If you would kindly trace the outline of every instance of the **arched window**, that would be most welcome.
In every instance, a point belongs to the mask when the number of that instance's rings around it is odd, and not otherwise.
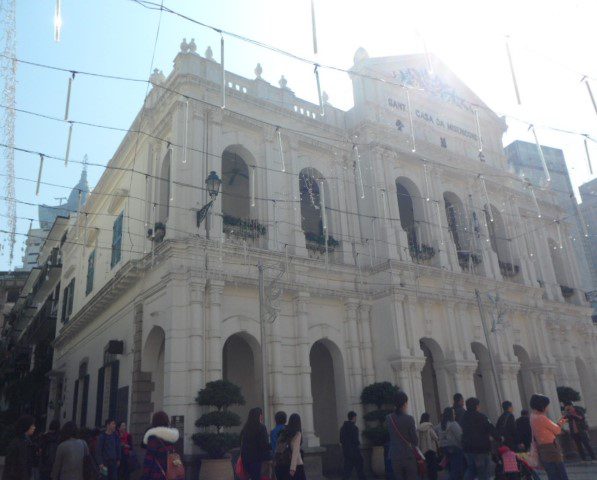
[[[465,213],[463,204],[458,196],[451,192],[446,192],[443,194],[446,216],[449,230],[456,248],[457,252],[469,251],[470,250],[468,230],[468,220]]]
[[[301,210],[301,226],[305,236],[307,249],[321,252],[325,251],[325,240],[326,234],[328,239],[328,252],[333,250],[333,248],[339,244],[332,236],[331,217],[329,208],[330,204],[330,200],[325,179],[318,171],[312,168],[304,168],[299,175],[299,186]]]
[[[396,178],[397,199],[399,210],[401,228],[406,232],[407,236],[409,250],[412,258],[416,260],[426,260],[430,258],[434,255],[433,249],[429,243],[426,233],[428,229],[425,221],[423,200],[416,185],[410,180],[404,177]]]
[[[512,254],[510,242],[501,213],[492,205],[485,205],[485,215],[491,248],[497,255],[500,271],[503,277],[509,278],[517,276],[520,271],[520,266],[516,264]],[[488,210],[491,209],[491,216]]]
[[[240,219],[248,220],[250,216],[251,201],[250,196],[250,179],[249,168],[244,158],[232,148],[227,148],[222,155],[222,184],[221,188],[222,202],[222,212],[224,216]]]
[[[158,199],[156,223],[166,223],[169,215],[169,210],[171,195],[171,151],[169,148],[162,162],[158,183]]]

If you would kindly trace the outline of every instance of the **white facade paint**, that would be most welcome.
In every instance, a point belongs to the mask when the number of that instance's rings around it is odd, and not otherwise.
[[[280,409],[301,414],[307,446],[336,442],[338,427],[348,408],[358,410],[361,388],[375,381],[393,381],[409,394],[414,416],[450,405],[453,392],[480,396],[488,413],[495,418],[499,408],[474,291],[481,291],[488,324],[500,314],[498,329],[489,335],[501,393],[519,410],[535,390],[556,398],[556,385],[568,385],[581,390],[586,405],[597,403],[597,336],[579,285],[578,267],[566,234],[560,242],[553,220],[560,211],[538,192],[541,219],[529,192],[507,168],[501,140],[506,125],[437,60],[434,71],[445,84],[433,83],[433,94],[425,87],[424,58],[416,56],[369,59],[363,49],[356,53],[353,74],[355,107],[346,113],[326,104],[323,118],[318,107],[295,97],[282,80],[278,89],[259,77],[252,81],[227,72],[227,107],[221,110],[220,66],[212,59],[200,56],[186,47],[178,54],[168,79],[156,71],[144,111],[131,126],[150,135],[128,133],[88,200],[86,230],[81,220],[71,228],[63,253],[63,287],[76,277],[73,312],[56,334],[54,369],[64,371],[63,418],[72,416],[73,388],[81,362],[87,361],[90,380],[86,425],[96,423],[98,370],[104,363],[104,349],[110,340],[124,340],[124,353],[115,357],[119,362],[118,388],[130,387],[126,406],[134,432],[141,432],[154,410],[163,409],[170,415],[183,415],[185,451],[193,452],[191,436],[200,411],[193,399],[206,382],[226,377],[240,383],[251,406],[261,403],[257,262],[264,261],[268,286],[274,278],[282,293],[273,303],[278,319],[266,326],[270,414]],[[207,221],[197,228],[196,213],[208,200],[203,181],[212,169],[223,178],[222,157],[226,149],[246,162],[249,187],[242,198],[249,203],[248,216],[266,227],[265,234],[244,241],[233,236],[238,226],[223,225],[222,200],[234,179],[224,184]],[[301,224],[299,173],[304,169],[316,176],[310,210],[320,212],[325,203],[327,234],[340,242],[329,255],[309,249]],[[432,258],[413,262],[397,199],[397,179],[411,194],[419,249],[434,248]],[[461,262],[472,251],[480,262],[461,265],[446,214],[445,200],[458,206]],[[405,90],[388,82],[409,81],[408,68],[420,72],[410,96],[416,151],[413,147]],[[114,222],[123,211],[122,259],[111,267]],[[486,199],[479,173],[484,177],[496,229],[501,228],[493,244],[489,239],[484,210]],[[159,221],[166,225],[164,242],[151,242],[146,233]],[[88,256],[96,249],[92,292],[85,294]],[[480,162],[473,103],[479,110],[484,159]],[[165,156],[170,155],[170,185],[158,180]],[[190,98],[186,160],[181,146],[185,144],[186,97]],[[282,171],[276,127],[280,125],[286,172]],[[560,284],[575,289],[565,300]],[[518,274],[508,275],[508,263],[519,267]],[[386,84],[359,75],[384,76]],[[357,143],[361,159],[357,163],[352,142]],[[97,420],[105,420],[109,409],[104,406]],[[494,306],[486,294],[501,298]]]

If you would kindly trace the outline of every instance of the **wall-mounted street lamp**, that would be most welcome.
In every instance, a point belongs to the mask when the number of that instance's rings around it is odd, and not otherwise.
[[[221,180],[215,171],[211,171],[205,181],[206,188],[209,196],[211,200],[205,205],[197,212],[197,227],[199,228],[201,224],[206,217],[213,203],[218,196],[222,181]]]

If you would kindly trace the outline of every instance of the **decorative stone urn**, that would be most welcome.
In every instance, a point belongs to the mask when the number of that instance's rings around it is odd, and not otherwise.
[[[377,478],[385,478],[385,470],[384,447],[382,446],[373,446],[371,452],[371,469],[376,479]]]
[[[206,459],[202,460],[200,469],[199,480],[234,480],[234,474],[230,458],[223,458],[219,459]]]

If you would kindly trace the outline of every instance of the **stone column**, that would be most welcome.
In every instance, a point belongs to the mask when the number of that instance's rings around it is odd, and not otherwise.
[[[284,371],[284,362],[282,354],[282,345],[281,320],[277,317],[271,325],[271,335],[269,338],[268,352],[270,352],[271,363],[269,364],[270,368],[271,379],[268,386],[272,397],[271,408],[274,413],[282,408],[284,402],[282,397],[283,389],[282,390]]]
[[[425,363],[425,358],[417,357],[397,358],[391,362],[392,369],[394,370],[396,383],[409,397],[409,409],[412,416],[418,419],[425,410],[425,407],[422,384],[421,373]]]
[[[365,386],[375,382],[375,375],[372,340],[371,329],[371,312],[372,306],[368,303],[361,303],[359,309],[358,315],[359,331],[362,344],[362,364],[364,367]]]
[[[350,298],[345,301],[345,318],[344,325],[346,345],[348,349],[348,355],[346,355],[349,381],[349,386],[348,399],[352,409],[361,414],[360,394],[363,388],[363,369],[360,354],[361,339],[358,331],[357,314],[359,303],[357,299]]]
[[[455,360],[447,360],[444,365],[447,372],[451,375],[453,386],[452,396],[455,393],[461,393],[465,399],[476,395],[474,383],[474,374],[478,365],[474,362]],[[452,403],[452,399],[450,397],[450,404]]]
[[[307,257],[306,243],[304,233],[302,229],[302,219],[300,199],[299,177],[300,171],[295,171],[297,163],[296,159],[299,148],[297,139],[292,138],[289,143],[288,160],[292,166],[292,170],[296,176],[292,177],[291,185],[289,190],[292,202],[290,211],[288,212],[290,217],[290,223],[292,232],[288,248],[296,255],[302,257]],[[287,169],[290,167],[287,164]]]
[[[313,400],[311,390],[310,344],[308,333],[309,320],[306,308],[306,304],[309,298],[309,293],[299,292],[295,299],[295,308],[297,341],[298,373],[300,380],[300,404],[302,421],[303,437],[307,447],[319,446],[319,439],[315,436],[314,429],[313,406]]]
[[[538,380],[539,386],[542,393],[550,398],[551,402],[548,412],[549,417],[554,421],[558,419],[560,415],[559,408],[558,409],[559,404],[553,368],[547,365],[538,365],[533,370]]]
[[[221,304],[224,287],[224,282],[215,280],[210,280],[208,291],[209,305],[208,338],[207,349],[208,347],[207,372],[207,381],[213,381],[222,379],[223,371],[222,358],[222,350],[223,346],[222,342],[221,323]]]
[[[150,421],[150,417],[153,410],[151,399],[152,384],[151,379],[151,372],[141,372],[143,317],[143,303],[137,303],[134,308],[133,359],[133,367],[131,389],[130,431],[136,445],[140,445],[144,433]]]

